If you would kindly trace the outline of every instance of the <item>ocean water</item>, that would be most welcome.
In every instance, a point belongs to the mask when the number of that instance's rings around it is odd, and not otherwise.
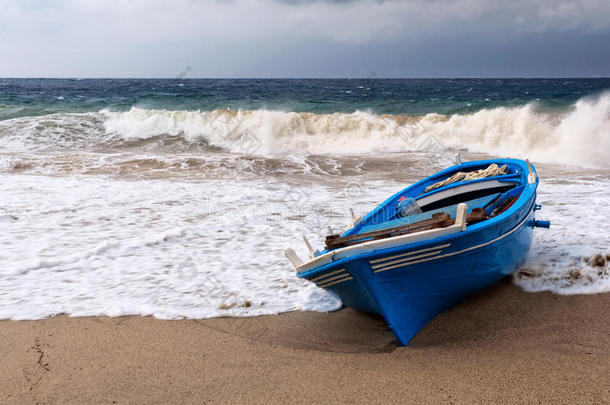
[[[515,284],[528,291],[550,290],[562,294],[586,294],[610,291],[610,232],[608,225],[610,198],[610,79],[462,79],[414,80],[364,79],[342,80],[90,80],[0,79],[0,319],[37,319],[63,313],[75,316],[141,314],[171,319],[272,314],[294,310],[329,311],[341,305],[335,297],[294,276],[294,270],[282,254],[290,246],[304,257],[303,235],[320,248],[328,225],[338,232],[349,227],[349,208],[362,215],[397,190],[453,163],[458,151],[466,160],[493,156],[531,158],[540,173],[539,201],[544,207],[538,217],[552,220],[551,230],[538,229],[527,262],[513,277]]]

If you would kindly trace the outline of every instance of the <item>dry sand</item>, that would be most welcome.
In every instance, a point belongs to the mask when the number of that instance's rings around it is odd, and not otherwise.
[[[329,314],[302,312],[256,318],[164,321],[149,317],[99,318],[72,318],[61,316],[39,321],[0,321],[0,403],[196,403],[237,402],[274,403],[297,402],[383,402],[471,403],[475,402],[530,403],[610,403],[610,294],[586,296],[557,296],[550,293],[527,294],[505,280],[436,318],[405,348],[396,348],[391,332],[381,319],[344,310]]]

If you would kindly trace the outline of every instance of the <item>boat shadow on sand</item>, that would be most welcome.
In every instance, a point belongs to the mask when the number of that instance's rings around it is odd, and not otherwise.
[[[295,312],[250,318],[216,318],[197,321],[200,325],[256,342],[319,351],[354,353],[392,352],[396,349],[408,351],[431,347],[455,347],[473,344],[492,347],[501,339],[523,334],[524,329],[540,328],[540,333],[546,333],[543,320],[554,317],[552,313],[563,310],[554,304],[558,297],[550,293],[528,293],[513,285],[509,276],[476,294],[436,317],[417,334],[407,349],[399,347],[395,337],[381,316],[363,314],[349,308],[345,308],[331,313],[305,312]]]

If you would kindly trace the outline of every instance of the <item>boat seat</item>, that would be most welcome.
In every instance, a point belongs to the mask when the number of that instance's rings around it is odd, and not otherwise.
[[[368,224],[363,226],[358,232],[358,234],[393,228],[396,227],[415,223],[429,219],[436,213],[443,212],[448,214],[452,217],[455,217],[458,203],[448,206],[439,208],[422,213],[413,215],[406,217],[398,218],[388,221],[376,224]],[[499,197],[502,193],[497,193],[464,202],[468,205],[468,213],[471,213],[473,209],[484,207]]]

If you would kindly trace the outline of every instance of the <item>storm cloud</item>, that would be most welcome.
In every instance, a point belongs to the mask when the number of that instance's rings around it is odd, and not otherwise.
[[[173,2],[157,0],[82,0],[34,1],[0,0],[0,77],[175,77],[187,72],[190,77],[418,77],[610,76],[610,2],[601,0],[495,1],[474,0],[398,1],[353,0],[349,1],[263,0],[181,0]]]

